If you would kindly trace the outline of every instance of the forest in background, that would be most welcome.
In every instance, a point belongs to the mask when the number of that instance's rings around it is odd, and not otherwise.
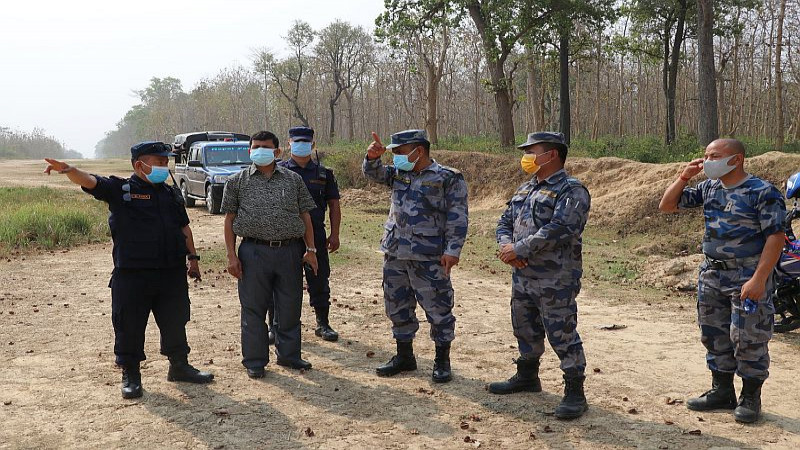
[[[78,159],[83,158],[83,155],[76,151],[67,149],[64,144],[54,137],[47,135],[45,131],[40,129],[35,129],[29,132],[20,131],[0,126],[0,159],[31,159],[48,157]]]

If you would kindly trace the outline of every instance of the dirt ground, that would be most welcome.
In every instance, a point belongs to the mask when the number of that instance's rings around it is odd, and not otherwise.
[[[773,339],[771,376],[763,390],[764,418],[756,425],[737,424],[729,412],[696,413],[685,409],[685,400],[706,390],[710,382],[691,298],[669,291],[585,280],[579,300],[581,332],[589,363],[586,386],[590,410],[581,420],[560,422],[551,415],[563,388],[557,359],[549,348],[542,363],[543,392],[494,397],[485,390],[485,384],[511,376],[516,349],[509,318],[510,274],[468,265],[454,271],[457,325],[453,354],[454,381],[440,386],[429,381],[434,351],[423,319],[416,344],[419,371],[389,379],[375,377],[374,368],[394,354],[389,324],[382,307],[378,220],[353,206],[344,210],[343,253],[332,274],[332,323],[342,336],[338,343],[323,342],[313,335],[313,312],[306,303],[303,313],[303,354],[315,367],[304,374],[270,364],[264,380],[250,380],[240,363],[239,310],[235,281],[217,268],[191,287],[192,320],[187,326],[193,364],[216,375],[215,383],[202,386],[166,382],[167,360],[158,353],[158,331],[152,319],[147,332],[147,361],[143,368],[144,398],[130,401],[119,398],[119,372],[113,364],[113,334],[110,317],[110,243],[86,246],[66,251],[28,253],[0,263],[0,448],[526,448],[800,448],[800,333],[781,335]],[[196,242],[202,249],[218,249],[222,242],[222,218],[197,207],[190,210]],[[37,163],[0,162],[0,185],[66,185],[37,175],[43,166]],[[124,168],[124,164],[91,163],[108,170]],[[355,228],[368,227],[374,235],[366,240]],[[482,211],[488,217],[496,217],[496,210]],[[613,324],[625,326],[615,330],[602,329]],[[382,197],[372,206],[385,207]]]

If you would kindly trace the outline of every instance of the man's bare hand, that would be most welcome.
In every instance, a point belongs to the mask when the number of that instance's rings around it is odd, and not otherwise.
[[[518,257],[514,250],[513,244],[503,244],[498,255],[501,261],[507,264],[509,264]]]
[[[450,277],[451,269],[459,263],[459,258],[449,255],[442,255],[440,259],[440,263],[443,267],[447,276]]]
[[[227,270],[233,277],[237,279],[241,279],[242,273],[242,269],[241,262],[237,256],[233,255],[234,256],[229,256],[228,261],[228,265]]]
[[[372,132],[373,141],[368,148],[367,153],[367,159],[374,160],[380,158],[387,150],[382,143],[376,132]]]
[[[704,158],[697,158],[699,159],[692,160],[683,170],[681,174],[681,178],[686,179],[690,179],[699,174],[703,169],[703,164]]]
[[[202,281],[201,278],[201,274],[197,260],[193,260],[189,261],[189,266],[187,271],[187,275],[191,278],[195,279],[198,281]]]
[[[43,158],[49,164],[44,171],[44,173],[50,175],[51,171],[55,170],[56,172],[61,174],[66,173],[72,170],[72,166],[64,162],[55,159],[49,158]]]
[[[318,272],[318,263],[316,253],[307,251],[303,258],[303,263],[309,265],[313,272],[316,276]]]
[[[326,244],[328,251],[332,253],[336,251],[340,248],[340,244],[339,237],[332,234],[328,238]]]

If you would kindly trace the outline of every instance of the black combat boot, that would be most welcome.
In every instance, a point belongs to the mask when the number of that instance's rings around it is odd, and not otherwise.
[[[449,342],[436,345],[436,352],[432,375],[432,380],[437,383],[444,383],[452,380],[452,375],[450,361],[450,352],[451,344]]]
[[[169,357],[170,364],[167,380],[172,381],[186,382],[199,384],[211,382],[214,378],[214,375],[210,373],[200,371],[188,363],[186,355],[176,357]]]
[[[412,371],[417,369],[417,365],[415,357],[413,353],[413,345],[411,341],[405,342],[397,341],[397,354],[391,358],[389,362],[376,368],[376,373],[378,376],[387,377],[393,376],[406,371]]]
[[[315,335],[322,338],[324,340],[334,342],[338,340],[339,336],[337,332],[330,327],[329,320],[329,307],[319,307],[315,308],[315,312],[317,323],[317,327],[315,330]]]
[[[542,392],[541,381],[538,376],[539,364],[539,359],[519,359],[514,362],[517,366],[517,372],[510,379],[500,382],[494,382],[489,384],[489,392],[496,394],[508,394],[525,391],[530,392]]]
[[[138,363],[125,366],[120,366],[122,370],[122,375],[121,394],[124,399],[130,399],[142,397],[142,388],[140,368]]]
[[[588,404],[584,392],[584,384],[585,376],[582,374],[566,374],[563,376],[565,383],[564,396],[561,402],[556,408],[554,414],[557,419],[573,419],[581,417],[588,409]]]
[[[719,409],[732,409],[736,408],[736,397],[733,380],[735,374],[721,372],[712,370],[712,388],[701,396],[696,398],[692,398],[687,401],[687,405],[688,409],[696,411],[705,411]]]
[[[761,388],[764,380],[748,378],[744,378],[743,383],[742,390],[739,397],[738,406],[735,408],[734,415],[736,422],[751,423],[755,422],[759,419],[761,407]]]

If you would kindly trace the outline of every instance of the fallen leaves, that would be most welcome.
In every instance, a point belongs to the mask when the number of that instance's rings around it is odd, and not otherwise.
[[[674,399],[670,397],[666,397],[665,402],[668,405],[677,405],[682,404],[685,402],[683,400],[679,399]]]
[[[621,324],[612,324],[608,325],[600,325],[599,329],[608,331],[619,330],[627,328],[627,325]]]

